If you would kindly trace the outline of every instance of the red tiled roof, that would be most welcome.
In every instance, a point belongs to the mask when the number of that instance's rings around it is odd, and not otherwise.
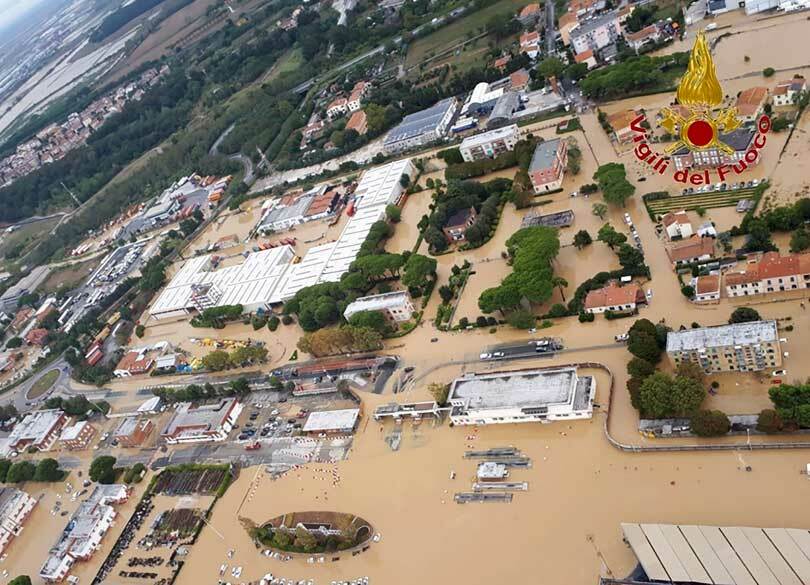
[[[695,289],[697,294],[703,294],[715,292],[718,292],[720,287],[720,277],[717,275],[705,275],[697,278],[696,286]]]
[[[587,50],[575,55],[575,60],[577,63],[581,63],[591,58],[593,58],[594,54],[592,48]]]
[[[316,215],[328,210],[335,195],[335,191],[329,189],[320,195],[314,198],[307,210],[304,216],[309,216]]]
[[[694,237],[673,244],[667,248],[667,252],[672,262],[685,261],[704,256],[714,256],[714,238],[706,237],[692,236]]]
[[[510,75],[510,84],[512,88],[524,86],[529,82],[529,74],[525,70],[521,69],[514,72]]]
[[[620,111],[608,116],[607,120],[610,126],[616,131],[622,130],[628,128],[630,124],[638,115],[633,109]]]
[[[345,106],[347,102],[346,98],[340,97],[342,98],[337,98],[331,102],[327,108],[327,110],[329,110],[335,108],[339,108]]]
[[[640,41],[657,33],[657,28],[654,24],[646,27],[636,32],[628,33],[625,34],[625,38],[630,41]]]
[[[747,89],[741,92],[736,101],[736,106],[740,115],[745,116],[749,116],[755,113],[766,99],[769,92],[766,87],[758,86]]]
[[[37,345],[44,345],[45,340],[50,332],[47,329],[41,328],[31,330],[26,336],[25,340],[28,344]]]
[[[540,11],[540,7],[539,3],[532,3],[527,5],[520,11],[519,16],[522,17],[526,17],[536,13]]]
[[[558,28],[562,28],[567,25],[579,23],[575,12],[571,12],[569,11],[559,17],[558,24]]]
[[[366,113],[362,110],[358,110],[352,114],[347,123],[345,127],[346,130],[352,129],[360,133],[360,129],[366,124]]]
[[[738,284],[755,282],[766,279],[782,278],[792,276],[810,274],[810,253],[780,256],[778,252],[769,252],[764,254],[759,262],[747,266],[745,272],[729,274],[735,278],[727,279],[727,284]]]
[[[663,216],[662,223],[667,227],[675,223],[684,224],[691,224],[688,215],[683,211],[678,212],[670,212]]]
[[[520,37],[520,45],[523,46],[533,44],[539,44],[539,32],[534,31],[523,33]]]
[[[149,370],[154,362],[153,358],[147,356],[141,357],[140,352],[134,351],[130,351],[122,357],[115,369],[127,371],[133,374],[143,373]]]
[[[503,68],[509,63],[511,59],[511,55],[507,55],[499,58],[495,60],[493,64],[494,68],[498,69],[502,69]]]
[[[637,285],[631,284],[620,287],[614,283],[602,288],[590,291],[586,297],[584,305],[585,309],[592,309],[601,307],[625,305],[635,303],[643,297],[643,294]]]

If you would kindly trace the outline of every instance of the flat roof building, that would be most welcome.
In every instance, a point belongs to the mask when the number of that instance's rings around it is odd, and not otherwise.
[[[556,190],[561,188],[567,161],[567,141],[558,138],[552,140],[540,142],[536,148],[529,166],[529,174],[535,193],[542,193]]]
[[[213,256],[209,255],[192,258],[186,261],[160,294],[149,310],[151,316],[158,319],[182,316],[194,310],[200,311],[210,307],[241,304],[246,312],[252,312],[260,308],[265,308],[282,301],[280,294],[295,254],[291,246],[285,245],[249,254],[242,263],[222,268],[215,268]]]
[[[427,109],[405,116],[401,123],[391,130],[385,138],[383,149],[388,154],[400,152],[436,141],[445,136],[457,109],[457,104],[454,98],[446,98]]]
[[[343,410],[320,411],[310,413],[303,427],[303,431],[309,433],[350,433],[354,431],[358,422],[360,413],[359,409],[341,409]]]
[[[645,582],[700,585],[805,585],[810,583],[810,530],[791,528],[717,527],[718,526],[621,523],[624,541],[629,544],[646,576]]]
[[[741,323],[668,332],[666,351],[676,365],[687,362],[697,363],[708,373],[734,371],[759,371],[769,368],[777,368],[782,364],[781,351],[776,322],[771,320]]]
[[[495,424],[534,422],[548,423],[553,421],[591,418],[596,387],[595,379],[591,376],[578,376],[576,367],[568,367],[464,376],[453,380],[447,400],[452,407],[450,414],[451,422],[460,425]]]
[[[88,498],[80,504],[54,546],[49,551],[48,556],[39,573],[40,578],[49,583],[57,583],[65,578],[76,561],[88,560],[99,547],[102,539],[112,525],[117,514],[112,504],[122,504],[128,499],[129,491],[125,484],[97,485]]]
[[[59,437],[59,444],[61,448],[68,450],[77,450],[84,449],[89,443],[92,438],[96,433],[95,427],[86,421],[78,421],[74,424],[65,426]]]
[[[124,418],[112,434],[113,438],[123,447],[132,448],[141,446],[151,433],[154,427],[153,421],[146,419],[140,419],[137,417],[133,416]]]
[[[243,407],[235,398],[227,398],[214,403],[200,405],[195,403],[185,402],[178,405],[177,410],[167,425],[161,433],[161,437],[169,444],[196,442],[212,442],[225,440],[232,429]]]
[[[37,499],[30,496],[27,492],[11,487],[2,487],[0,491],[0,554],[4,553],[13,538],[22,532],[26,520],[37,503]]]
[[[459,146],[459,150],[463,159],[468,162],[479,160],[485,158],[494,158],[504,152],[513,150],[520,137],[519,130],[515,124],[499,128],[465,138]]]
[[[393,291],[393,292],[374,295],[359,298],[348,305],[344,312],[345,319],[349,320],[353,315],[364,311],[379,312],[383,314],[388,321],[395,324],[401,322],[410,320],[415,309],[410,296],[407,291]]]
[[[28,447],[33,447],[41,451],[46,451],[51,448],[59,436],[62,428],[67,422],[67,418],[63,411],[56,409],[51,409],[31,412],[16,425],[9,435],[9,448],[19,451]]]

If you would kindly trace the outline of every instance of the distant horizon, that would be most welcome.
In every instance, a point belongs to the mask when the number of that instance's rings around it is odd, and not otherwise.
[[[18,0],[0,0],[0,32],[9,28],[28,13],[42,3],[43,0],[23,0],[23,3]]]

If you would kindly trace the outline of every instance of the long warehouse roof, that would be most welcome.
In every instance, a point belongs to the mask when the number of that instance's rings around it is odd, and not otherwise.
[[[650,580],[673,583],[717,585],[810,585],[810,530],[786,528],[717,527],[711,526],[623,523],[621,526],[625,537]]]

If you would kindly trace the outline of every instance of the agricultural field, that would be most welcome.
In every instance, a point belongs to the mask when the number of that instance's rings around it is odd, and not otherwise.
[[[504,14],[513,14],[528,3],[524,0],[500,0],[490,6],[472,13],[415,41],[410,45],[406,60],[406,66],[411,67],[421,62],[431,53],[437,53],[465,40],[480,31],[493,16]]]
[[[745,199],[753,199],[756,194],[757,188],[746,188],[743,189],[697,193],[686,195],[677,195],[655,200],[645,201],[648,211],[652,214],[659,215],[671,211],[684,209],[688,211],[700,208],[707,209],[713,208],[735,206],[738,201]]]

